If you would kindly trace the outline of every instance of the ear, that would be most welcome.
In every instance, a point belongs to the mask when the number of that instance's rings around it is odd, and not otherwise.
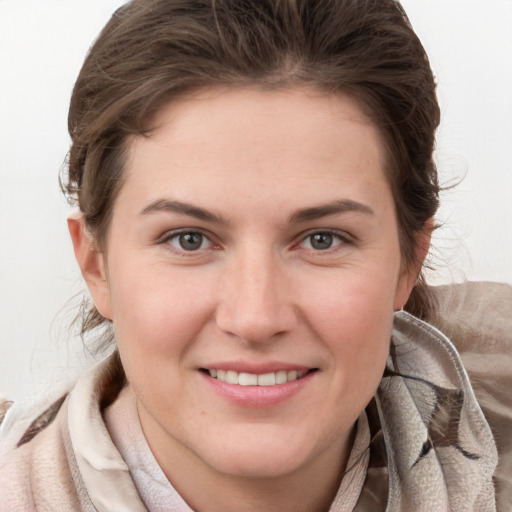
[[[96,247],[91,237],[86,228],[82,213],[80,212],[74,212],[67,219],[68,227],[72,242],[75,256],[91,295],[96,308],[103,317],[112,320],[112,313],[110,299],[104,256]]]
[[[422,230],[416,234],[415,253],[415,260],[407,267],[402,270],[399,280],[395,296],[394,309],[396,311],[402,309],[408,300],[414,286],[415,285],[430,247],[431,239],[434,228],[434,219],[430,218],[425,223]]]

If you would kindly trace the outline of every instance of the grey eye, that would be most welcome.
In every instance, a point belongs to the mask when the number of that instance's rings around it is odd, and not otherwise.
[[[341,234],[329,231],[317,231],[310,234],[305,237],[300,244],[303,248],[315,251],[327,251],[335,248],[347,242],[347,239]]]
[[[203,240],[203,235],[200,233],[187,233],[179,236],[179,241],[180,245],[184,250],[191,251],[199,249],[201,247]]]
[[[183,232],[175,235],[170,239],[169,243],[176,248],[186,251],[194,251],[205,248],[209,242],[207,238],[203,234],[199,232]]]
[[[325,250],[331,248],[333,244],[334,238],[331,233],[317,233],[310,236],[310,244],[313,249],[320,250]]]

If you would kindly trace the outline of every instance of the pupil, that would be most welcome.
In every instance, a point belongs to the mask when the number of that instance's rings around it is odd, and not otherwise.
[[[185,250],[191,251],[192,250],[196,250],[200,248],[203,240],[203,235],[199,233],[188,233],[180,235],[179,240],[180,246]]]
[[[314,249],[323,250],[330,248],[332,244],[333,240],[333,236],[328,233],[319,233],[312,236],[311,244]]]

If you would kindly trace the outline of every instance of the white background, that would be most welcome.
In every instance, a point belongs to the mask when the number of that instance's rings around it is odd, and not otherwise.
[[[74,303],[69,300],[84,287],[74,262],[65,223],[69,208],[60,193],[57,178],[68,148],[66,117],[71,89],[88,47],[121,0],[0,0],[0,394],[22,400],[62,384],[83,366],[84,355],[78,340],[69,338],[67,331]],[[439,133],[436,156],[442,183],[449,185],[463,179],[457,187],[445,193],[438,220],[444,226],[437,232],[433,257],[438,269],[432,281],[440,283],[467,278],[512,282],[512,35],[512,0],[404,0],[403,4],[428,52],[438,81],[443,120]]]

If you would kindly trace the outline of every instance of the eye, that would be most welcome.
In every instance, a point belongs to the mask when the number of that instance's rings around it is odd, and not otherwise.
[[[169,235],[165,241],[170,245],[176,249],[189,252],[206,249],[212,246],[212,242],[202,233],[197,231],[186,231]]]
[[[333,248],[342,244],[347,241],[342,235],[334,232],[326,231],[322,231],[309,234],[309,235],[304,238],[300,245],[308,249],[312,249],[316,251],[325,251]]]

